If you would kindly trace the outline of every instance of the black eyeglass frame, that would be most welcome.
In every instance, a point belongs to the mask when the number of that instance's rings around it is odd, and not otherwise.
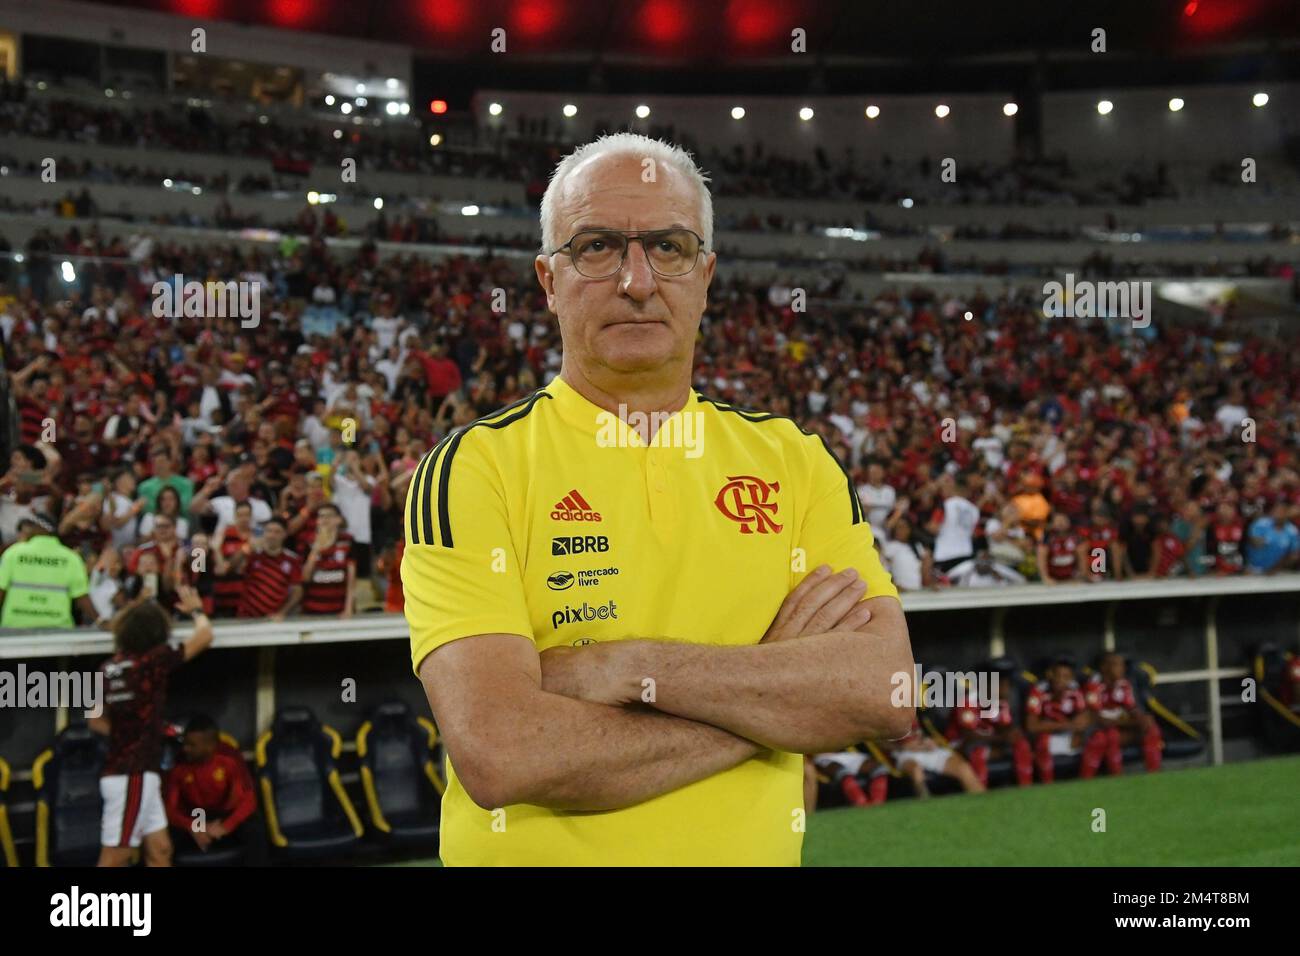
[[[666,229],[648,230],[586,229],[577,232],[564,244],[548,252],[543,249],[543,254],[549,257],[566,251],[576,271],[585,278],[600,279],[608,278],[620,273],[626,263],[627,256],[633,241],[640,242],[648,264],[655,274],[668,278],[679,278],[692,273],[698,265],[699,257],[707,252],[704,238],[691,229],[683,227],[676,227]],[[580,235],[593,234],[612,234],[622,236],[626,242],[621,258],[617,267],[604,276],[588,276],[578,268],[572,250],[572,244]],[[656,269],[645,245],[646,237],[660,236],[684,231],[696,237],[700,245],[690,269],[685,272],[677,274],[665,274]]]

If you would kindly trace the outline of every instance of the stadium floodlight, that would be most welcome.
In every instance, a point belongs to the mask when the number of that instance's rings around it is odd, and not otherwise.
[[[376,210],[382,210],[384,203],[382,197],[375,197],[373,201],[373,205]]]
[[[1111,113],[1113,109],[1113,103],[1108,100],[1102,100],[1097,103],[1096,110],[1101,115],[1107,115]]]
[[[65,259],[61,264],[61,276],[64,282],[71,283],[76,281],[76,273],[72,263]]]
[[[269,116],[263,114],[258,117],[259,124],[263,125],[267,125],[269,122]]]
[[[355,89],[356,95],[364,95],[366,92],[366,85],[363,83],[357,83]]]
[[[641,104],[636,107],[635,112],[636,116],[641,119],[645,119],[649,117],[651,111],[649,105]]]
[[[173,188],[173,180],[169,178],[165,178],[162,182],[163,187],[169,189]]]
[[[1265,106],[1269,101],[1269,95],[1264,92],[1256,92],[1252,98],[1252,103],[1256,108]]]
[[[565,104],[562,109],[563,115],[567,118],[572,118],[578,113],[578,107],[573,104]]]
[[[388,89],[392,90],[398,88],[399,82],[397,78],[390,77],[386,80],[386,84]]]
[[[745,108],[741,106],[736,106],[731,109],[730,114],[733,120],[738,120],[743,119],[746,114]]]
[[[25,257],[23,253],[15,253],[13,257],[13,261],[18,264],[25,262]]]
[[[191,187],[191,193],[194,195],[201,195],[202,191],[200,186],[195,185]]]
[[[913,199],[909,197],[904,197],[899,201],[899,205],[903,208],[909,209],[913,207],[914,203]]]
[[[814,118],[815,112],[811,107],[805,106],[800,109],[798,114],[801,121],[809,121]]]
[[[352,111],[352,104],[348,102],[344,102],[340,107],[341,111],[344,115],[349,115]]]
[[[462,207],[461,212],[463,216],[477,216],[480,211],[480,206],[473,204],[469,204]]]
[[[1168,107],[1171,112],[1176,112],[1182,110],[1185,104],[1184,99],[1177,97],[1169,99]]]
[[[368,100],[365,96],[355,98],[357,99],[355,101],[357,107],[364,107],[368,105]]]
[[[307,202],[311,205],[315,205],[319,203],[320,196],[318,192],[314,190],[307,192]]]
[[[333,106],[336,102],[335,98],[331,93],[325,96],[324,102],[328,106]]]
[[[865,116],[869,119],[876,119],[880,114],[880,108],[874,104],[870,104],[865,109]]]
[[[343,134],[342,130],[336,128],[333,132],[333,138],[337,140],[342,138]]]
[[[111,88],[105,88],[104,93],[105,96],[110,98],[115,95],[115,91]]]
[[[489,115],[494,116],[498,116],[502,114],[503,110],[503,106],[498,102],[493,102],[489,104],[488,109]]]
[[[410,103],[404,102],[400,104],[399,111],[401,115],[405,116],[409,114],[410,110]]]
[[[935,115],[939,118],[944,118],[948,116],[950,112],[950,108],[945,104],[938,104],[935,108]]]
[[[395,101],[389,101],[386,105],[385,110],[388,115],[395,116],[399,114],[400,110],[400,105]]]
[[[442,142],[443,136],[439,133],[433,133],[430,138],[430,145],[437,148]]]
[[[1003,112],[1005,116],[1010,117],[1016,115],[1018,111],[1018,105],[1013,102],[1009,102],[1003,105]]]

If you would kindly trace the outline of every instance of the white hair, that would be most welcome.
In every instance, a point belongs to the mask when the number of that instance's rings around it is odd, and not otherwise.
[[[574,152],[564,157],[556,167],[541,201],[540,215],[543,250],[554,250],[568,238],[556,234],[556,210],[557,198],[569,173],[581,162],[594,156],[607,155],[633,156],[639,160],[648,158],[677,169],[699,192],[700,229],[706,251],[712,249],[713,227],[712,199],[707,185],[708,177],[697,165],[689,152],[678,146],[637,133],[620,132],[602,136],[577,148]]]

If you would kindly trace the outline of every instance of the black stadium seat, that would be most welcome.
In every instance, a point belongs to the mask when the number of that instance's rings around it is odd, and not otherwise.
[[[1257,710],[1260,720],[1259,731],[1270,750],[1284,752],[1300,750],[1300,716],[1289,708],[1283,699],[1283,685],[1287,677],[1288,664],[1295,655],[1270,642],[1261,645],[1252,657],[1251,673],[1256,682]]]
[[[10,778],[10,768],[7,762],[0,758],[0,863],[7,867],[18,867],[18,861],[7,812],[7,794]]]
[[[430,720],[413,716],[405,703],[394,699],[377,706],[357,733],[356,744],[363,786],[372,825],[386,842],[406,844],[436,841],[439,824],[439,806],[445,783],[438,771],[436,729]]]
[[[107,755],[107,740],[84,725],[73,725],[58,734],[52,746],[38,756],[32,767],[33,783],[37,796],[36,866],[91,866],[98,860],[101,838],[102,802],[99,785],[99,777]]]
[[[1164,740],[1163,753],[1164,759],[1191,757],[1204,753],[1205,745],[1203,735],[1171,711],[1155,696],[1153,691],[1158,679],[1156,668],[1147,662],[1136,662],[1128,660],[1126,675],[1132,684],[1138,704],[1154,717],[1159,724]],[[1124,762],[1141,761],[1140,746],[1135,745],[1124,748]]]
[[[277,714],[270,729],[257,742],[257,774],[269,838],[276,855],[291,860],[337,855],[353,848],[363,833],[362,824],[343,787],[336,764],[342,742],[336,730],[321,724],[307,707],[287,707]]]

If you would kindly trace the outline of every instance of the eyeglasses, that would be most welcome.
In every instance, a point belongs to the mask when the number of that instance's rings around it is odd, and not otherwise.
[[[703,238],[686,228],[644,231],[593,230],[577,233],[565,244],[546,254],[553,255],[567,251],[578,273],[588,278],[603,279],[618,273],[622,268],[632,241],[640,242],[648,262],[655,273],[665,277],[677,277],[690,273],[695,267],[704,244]]]

